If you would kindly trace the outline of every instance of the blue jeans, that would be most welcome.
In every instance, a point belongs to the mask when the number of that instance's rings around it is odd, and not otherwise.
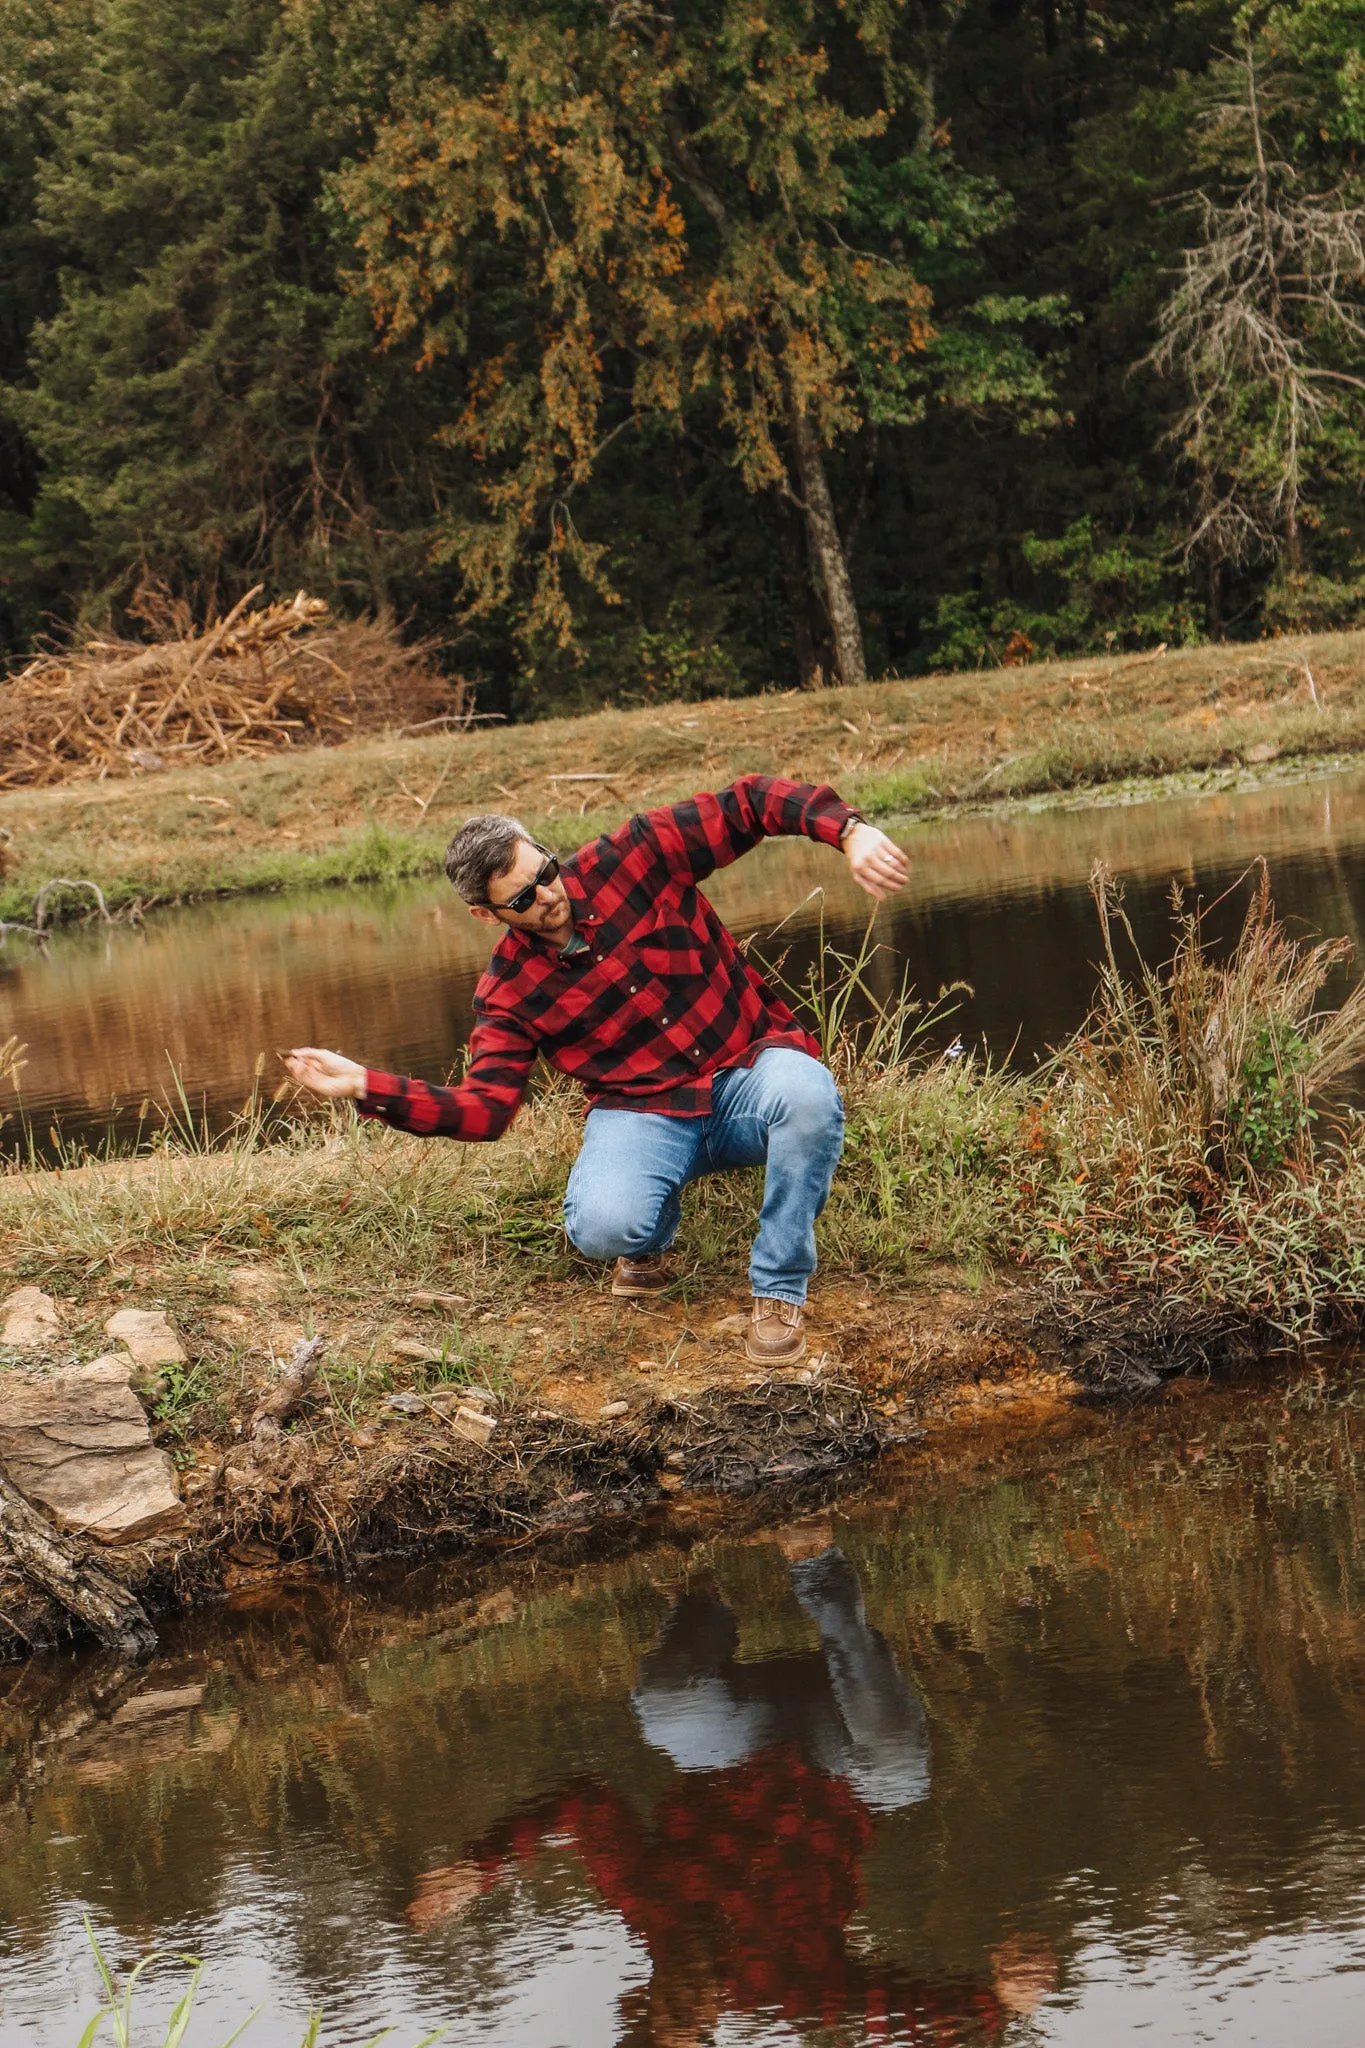
[[[764,1198],[749,1268],[753,1295],[800,1304],[805,1301],[808,1278],[816,1268],[815,1222],[825,1204],[843,1143],[844,1116],[838,1090],[827,1067],[801,1051],[778,1047],[761,1051],[751,1068],[724,1069],[714,1076],[712,1112],[700,1117],[671,1117],[645,1111],[594,1108],[588,1115],[582,1150],[571,1174],[565,1198],[565,1223],[571,1241],[587,1258],[646,1257],[668,1250],[679,1228],[682,1189],[692,1180],[711,1172],[766,1164]]]

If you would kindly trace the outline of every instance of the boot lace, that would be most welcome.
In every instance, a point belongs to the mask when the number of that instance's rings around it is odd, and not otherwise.
[[[775,1318],[789,1327],[796,1327],[799,1323],[802,1311],[800,1305],[775,1298],[755,1298],[755,1319]]]

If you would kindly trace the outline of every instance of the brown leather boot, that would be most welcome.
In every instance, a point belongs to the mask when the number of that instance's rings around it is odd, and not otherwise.
[[[673,1283],[675,1277],[672,1269],[661,1256],[633,1259],[622,1256],[616,1262],[611,1289],[612,1296],[628,1298],[642,1298],[660,1295]]]
[[[776,1299],[755,1297],[746,1340],[746,1353],[751,1362],[760,1365],[788,1365],[798,1362],[805,1354],[806,1340],[803,1308],[799,1305]]]

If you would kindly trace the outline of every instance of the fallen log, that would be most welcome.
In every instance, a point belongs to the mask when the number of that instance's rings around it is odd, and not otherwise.
[[[78,1546],[58,1532],[34,1509],[4,1473],[0,1471],[0,1525],[16,1563],[25,1574],[96,1635],[101,1644],[134,1659],[149,1656],[158,1642],[156,1632],[137,1597],[124,1585],[83,1556]]]

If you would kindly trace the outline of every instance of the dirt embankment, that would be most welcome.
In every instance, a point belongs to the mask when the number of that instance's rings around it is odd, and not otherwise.
[[[280,1276],[263,1263],[230,1274],[232,1299],[190,1334],[186,1366],[144,1376],[139,1389],[157,1439],[173,1456],[186,1509],[186,1525],[172,1536],[116,1549],[83,1541],[75,1547],[135,1590],[151,1614],[210,1598],[252,1599],[273,1585],[352,1572],[383,1557],[482,1549],[489,1555],[710,1500],[803,1491],[896,1445],[954,1441],[981,1418],[1008,1414],[1035,1430],[1065,1427],[1082,1387],[1058,1360],[1043,1361],[1029,1343],[1018,1297],[1001,1288],[984,1297],[956,1288],[882,1292],[841,1282],[820,1290],[806,1361],[771,1376],[750,1368],[743,1351],[741,1299],[629,1307],[598,1291],[545,1281],[512,1316],[550,1362],[498,1385],[442,1375],[435,1334],[450,1299],[424,1292],[409,1299],[404,1334],[390,1338],[389,1390],[356,1412],[323,1373],[282,1430],[253,1436],[250,1423],[300,1328],[281,1300]],[[13,1558],[0,1562],[0,1651],[15,1655],[71,1634],[71,1616],[38,1590]],[[171,1396],[214,1370],[225,1390],[210,1414]],[[236,1362],[235,1375],[221,1372],[224,1347]]]

